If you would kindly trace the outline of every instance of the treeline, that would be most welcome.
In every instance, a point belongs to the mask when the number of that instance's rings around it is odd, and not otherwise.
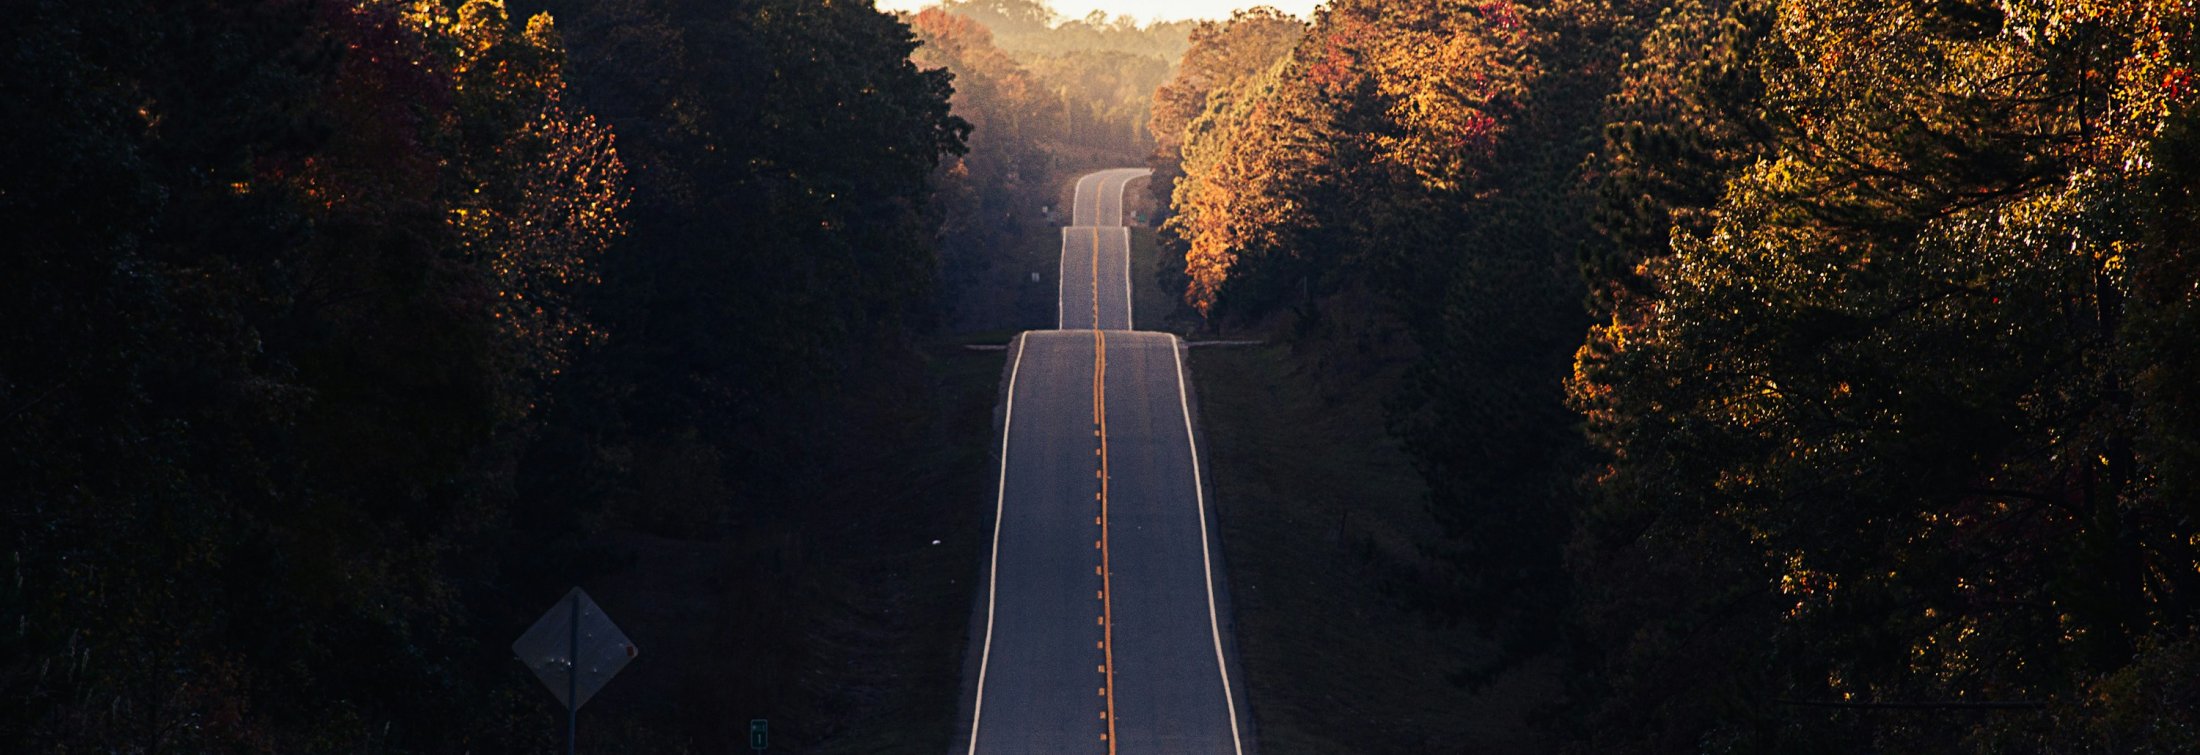
[[[1020,149],[1042,149],[1076,163],[1068,171],[1142,157],[1151,147],[1152,139],[1146,130],[1152,92],[1163,83],[1186,48],[1191,22],[1159,22],[1142,25],[1128,17],[1109,18],[1098,12],[1084,20],[1062,20],[1042,0],[948,0],[912,15],[908,20],[928,47],[918,53],[921,62],[943,64],[966,84],[958,88],[957,104],[982,117],[1003,117],[996,142],[1016,141]]]
[[[1164,82],[1183,47],[1185,23],[1139,24],[1126,17],[1061,21],[1050,7],[1037,0],[950,0],[903,17],[923,43],[912,56],[921,67],[945,69],[955,77],[954,111],[973,125],[968,153],[948,158],[939,171],[944,297],[958,327],[969,329],[1021,328],[1038,322],[1008,313],[1010,303],[998,301],[1031,267],[1008,259],[1015,250],[1051,242],[1059,219],[1040,213],[1074,177],[1090,170],[1137,163],[1154,147],[1147,129],[1152,92]],[[1053,311],[1051,298],[1038,308]]]
[[[1181,167],[1166,235],[1185,258],[1186,299],[1217,323],[1282,329],[1326,372],[1386,377],[1395,422],[1433,487],[1432,510],[1451,526],[1451,573],[1427,577],[1437,614],[1479,621],[1510,641],[1513,660],[1558,656],[1571,670],[1551,731],[1581,752],[2189,752],[2200,748],[2200,529],[2194,485],[2196,332],[2194,10],[2181,1],[1995,3],[1984,0],[1563,0],[1531,3],[1335,0],[1299,36],[1291,24],[1259,12],[1196,33],[1186,64],[1157,100],[1156,117],[1204,99],[1155,161]]]
[[[510,13],[496,0],[32,1],[0,17],[0,177],[0,318],[0,503],[7,560],[0,586],[0,740],[13,752],[505,751],[546,749],[556,736],[548,698],[503,646],[569,584],[609,568],[585,557],[591,536],[618,528],[709,538],[802,511],[790,481],[815,465],[815,425],[836,420],[824,391],[860,379],[932,311],[929,179],[940,155],[960,152],[967,125],[948,114],[948,77],[912,66],[908,29],[865,4],[773,0],[552,3],[558,15]]]
[[[1143,23],[1128,15],[1109,16],[1105,11],[1096,10],[1082,18],[1066,18],[1042,0],[942,0],[937,7],[955,14],[969,17],[988,27],[997,35],[1002,48],[1018,55],[1058,55],[1092,51],[1122,53],[1155,58],[1174,63],[1185,51],[1197,21],[1156,21]]]

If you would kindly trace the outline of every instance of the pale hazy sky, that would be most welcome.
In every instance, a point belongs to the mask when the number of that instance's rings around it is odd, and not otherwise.
[[[1105,10],[1111,15],[1130,15],[1143,21],[1187,19],[1226,19],[1234,9],[1262,5],[1268,5],[1306,19],[1321,0],[1050,0],[1049,5],[1066,18],[1082,18],[1095,9]],[[936,0],[876,0],[876,5],[884,11],[913,10],[933,4]]]

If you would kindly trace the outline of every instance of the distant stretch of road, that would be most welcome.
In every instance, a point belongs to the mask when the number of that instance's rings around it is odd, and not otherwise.
[[[1131,331],[1128,229],[1121,225],[1123,188],[1149,171],[1111,169],[1080,179],[1061,257],[1061,330],[1024,332],[1013,342],[1003,418],[994,532],[973,654],[978,658],[965,691],[966,726],[957,753],[1242,753],[1250,749],[1240,684],[1232,675],[1229,617],[1211,511],[1205,497],[1179,339],[1169,334]]]
[[[1072,225],[1062,228],[1063,245],[1058,274],[1058,329],[1099,329],[1128,330],[1133,327],[1129,251],[1129,228],[1122,224],[1122,198],[1128,182],[1146,177],[1151,171],[1140,169],[1118,169],[1088,174],[1078,181],[1072,201]]]

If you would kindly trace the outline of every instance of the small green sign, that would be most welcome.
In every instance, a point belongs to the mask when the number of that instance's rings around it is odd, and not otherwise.
[[[749,737],[750,745],[753,750],[761,752],[767,749],[769,736],[768,731],[768,721],[764,719],[755,719],[750,722]]]

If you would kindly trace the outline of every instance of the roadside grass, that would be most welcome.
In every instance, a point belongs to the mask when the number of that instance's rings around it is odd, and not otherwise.
[[[1017,257],[1027,274],[1034,271],[1041,275],[1038,283],[1025,283],[1020,329],[1054,329],[1058,324],[1062,243],[1062,230],[1058,225],[1035,230],[1026,236]]]
[[[1403,451],[1384,429],[1378,391],[1324,397],[1283,346],[1194,349],[1187,356],[1198,396],[1249,701],[1263,751],[1270,753],[1400,752],[1528,753],[1545,751],[1527,722],[1533,708],[1559,694],[1555,668],[1533,665],[1501,676],[1480,690],[1456,686],[1445,677],[1495,659],[1495,644],[1466,627],[1439,627],[1390,594],[1431,567],[1420,546],[1440,536],[1424,507],[1425,488]]]
[[[1002,368],[1002,353],[964,350],[965,336],[946,338],[925,348],[925,384],[932,400],[921,430],[878,459],[879,487],[868,502],[842,507],[843,550],[820,595],[821,618],[809,640],[812,674],[803,681],[811,712],[830,728],[810,752],[940,752],[952,747],[969,622],[986,539],[986,511],[979,504],[989,493],[993,415]],[[908,395],[878,396],[881,401],[907,401]]]
[[[1132,226],[1130,230],[1133,324],[1140,330],[1173,332],[1183,336],[1191,329],[1179,321],[1179,307],[1176,297],[1156,284],[1162,254],[1157,243],[1156,230],[1150,227]]]
[[[969,334],[932,338],[850,385],[838,426],[818,428],[821,451],[803,463],[816,465],[814,487],[768,508],[774,514],[738,523],[727,535],[664,536],[611,532],[593,544],[615,566],[585,584],[644,653],[580,715],[584,751],[615,753],[746,752],[749,720],[768,720],[773,752],[938,753],[952,746],[971,608],[987,535],[981,502],[990,494],[992,419],[1003,354],[968,350]]]
[[[950,336],[951,345],[972,346],[1002,346],[1011,343],[1024,329],[994,329],[959,333]]]
[[[982,270],[968,271],[954,283],[950,303],[949,329],[959,337],[1000,332],[1013,333],[1032,328],[1051,328],[1055,325],[1060,244],[1060,228],[1033,220],[1019,225],[1013,233],[1003,234],[999,248],[988,252]]]

